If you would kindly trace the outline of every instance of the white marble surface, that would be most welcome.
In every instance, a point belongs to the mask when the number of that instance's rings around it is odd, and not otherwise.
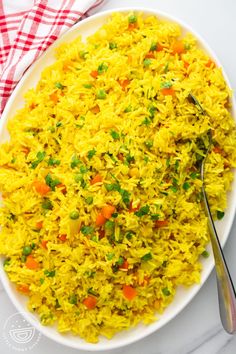
[[[221,326],[219,317],[215,277],[214,271],[194,299],[177,317],[164,327],[150,336],[136,343],[121,349],[107,352],[107,354],[191,354],[236,354],[236,336],[231,336],[225,333]],[[178,17],[188,23],[204,37],[219,57],[230,79],[232,87],[236,89],[236,72],[235,68],[236,56],[235,42],[236,30],[236,0],[230,0],[142,0],[108,0],[101,9],[111,9],[117,7],[144,6],[161,10]],[[0,354],[15,354],[17,350],[10,346],[3,337],[3,329],[7,319],[16,312],[0,283]],[[46,338],[41,336],[36,346],[26,351],[36,354],[44,353],[71,354],[82,354],[83,352],[61,346]],[[234,283],[236,284],[236,220],[224,250],[231,272]]]

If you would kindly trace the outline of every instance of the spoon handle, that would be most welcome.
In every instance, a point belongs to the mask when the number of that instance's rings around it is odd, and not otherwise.
[[[202,189],[206,211],[207,212],[209,228],[211,240],[212,247],[215,260],[215,267],[216,271],[217,283],[219,306],[220,314],[222,324],[225,330],[230,334],[236,333],[236,293],[234,287],[223,253],[219,240],[212,217],[205,189],[203,184]]]

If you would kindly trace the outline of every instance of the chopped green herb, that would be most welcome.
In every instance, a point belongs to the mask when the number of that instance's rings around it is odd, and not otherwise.
[[[44,283],[45,279],[44,278],[40,278],[39,280],[41,285]]]
[[[14,158],[16,157],[12,158],[11,162],[13,165],[16,161],[16,158]]]
[[[69,215],[70,219],[75,220],[77,220],[79,217],[79,212],[75,210],[76,211],[72,211]]]
[[[122,200],[126,205],[127,207],[130,203],[130,193],[127,191],[123,189],[120,189],[119,192],[121,194],[122,198]]]
[[[217,219],[220,220],[224,217],[225,213],[221,211],[217,210]]]
[[[145,163],[147,164],[149,160],[149,157],[145,155],[144,158]]]
[[[117,44],[113,42],[110,42],[109,45],[109,49],[111,49],[112,50],[117,48]]]
[[[56,82],[55,85],[56,88],[63,90],[65,86],[60,83],[61,82]]]
[[[60,160],[52,158],[51,156],[48,161],[48,164],[49,166],[60,165]]]
[[[201,255],[205,258],[208,258],[210,254],[209,253],[207,250],[204,250]]]
[[[163,89],[164,87],[164,89],[168,89],[172,87],[172,83],[169,81],[165,82],[162,82],[160,87]]]
[[[131,112],[132,111],[132,107],[130,104],[129,106],[125,108],[124,112],[127,113]]]
[[[135,233],[132,231],[128,231],[125,236],[128,240],[131,240],[133,236]]]
[[[190,103],[192,103],[197,106],[201,113],[204,114],[205,114],[205,111],[200,103],[195,96],[191,93],[190,92],[187,98]]]
[[[105,224],[105,229],[108,230],[113,230],[115,226],[115,225],[114,221],[108,220],[107,220]]]
[[[34,169],[37,167],[40,162],[42,162],[46,155],[46,152],[42,151],[44,152],[38,152],[36,156],[37,160],[33,161],[31,164],[31,168]]]
[[[42,208],[48,210],[52,210],[53,208],[52,202],[48,199],[44,199],[44,201],[42,203]]]
[[[120,266],[122,266],[124,262],[124,258],[120,256],[117,262],[116,263]]]
[[[104,63],[101,63],[98,67],[98,69],[97,70],[99,75],[107,71],[108,69],[108,65]]]
[[[160,215],[158,214],[151,214],[151,220],[159,220]]]
[[[116,140],[120,138],[120,134],[117,132],[113,130],[110,132],[110,134],[114,140]]]
[[[92,287],[87,290],[88,294],[95,296],[98,296],[98,293],[94,291]]]
[[[184,185],[183,183],[182,188],[186,191],[191,187],[189,183],[188,182],[184,182]]]
[[[97,98],[100,99],[105,99],[106,98],[106,94],[105,90],[101,89],[97,92]]]
[[[171,188],[170,189],[175,193],[178,191],[178,187],[173,185],[169,187]]]
[[[162,262],[162,267],[166,268],[164,267],[166,267],[168,262],[166,261],[168,260],[166,260]]]
[[[69,298],[69,300],[68,300],[70,304],[75,305],[77,304],[77,295],[76,294],[72,294]]]
[[[90,270],[86,270],[88,271],[85,271],[84,275],[85,275],[89,278],[94,278],[94,277],[96,273],[97,272]]]
[[[137,21],[137,16],[135,15],[131,15],[128,17],[128,21],[131,25],[131,23],[136,23]]]
[[[175,170],[177,173],[179,166],[179,161],[177,159],[175,162]]]
[[[44,273],[47,277],[54,277],[56,272],[55,270],[49,271],[50,270],[45,270]]]
[[[58,121],[56,124],[56,126],[57,128],[62,126],[63,125],[61,121]]]
[[[163,288],[162,291],[163,295],[168,296],[171,294],[171,293],[167,287]]]
[[[85,200],[86,204],[91,205],[93,202],[93,197],[91,196],[87,197]]]
[[[81,50],[79,54],[81,59],[86,59],[86,54],[87,56],[88,52],[83,50],[82,52]]]
[[[199,176],[200,176],[198,172],[193,172],[190,174],[190,178],[195,179],[199,178]]]
[[[87,235],[91,235],[94,231],[94,228],[91,226],[82,226],[81,231],[83,234],[87,236]]]
[[[126,160],[129,165],[131,163],[134,162],[134,156],[132,156],[129,154],[126,155]]]
[[[84,84],[83,87],[85,88],[90,89],[94,86],[91,84]]]
[[[166,161],[166,167],[170,167],[170,158],[167,158]]]
[[[88,151],[88,152],[87,156],[89,160],[96,154],[96,150],[93,148],[92,150]]]
[[[152,104],[150,105],[148,110],[150,115],[148,116],[152,119],[153,119],[155,115],[155,113],[157,110],[157,108],[153,105]]]
[[[145,143],[146,147],[149,149],[151,149],[153,146],[153,140],[147,140]]]
[[[92,235],[90,238],[90,240],[94,242],[98,242],[99,240],[97,236],[96,235]]]
[[[108,253],[106,256],[107,260],[109,260],[109,261],[113,259],[115,255],[114,253]]]
[[[147,126],[151,124],[151,120],[148,118],[146,116],[142,122],[142,125],[146,125]]]
[[[34,249],[35,249],[36,245],[34,242],[31,244],[31,248]]]
[[[144,261],[148,261],[152,259],[152,255],[150,251],[149,253],[148,253],[141,257],[141,260]]]
[[[24,246],[22,252],[23,255],[27,256],[31,254],[32,250],[31,246]]]
[[[113,213],[112,216],[113,218],[117,218],[118,217],[118,213]]]
[[[192,46],[188,43],[184,43],[184,48],[185,50],[189,50],[191,47]]]
[[[52,191],[55,191],[55,187],[59,184],[62,183],[57,179],[53,179],[50,174],[49,172],[48,174],[45,178],[45,180],[46,184],[50,187]]]
[[[147,205],[142,207],[141,208],[133,214],[137,215],[136,216],[140,217],[148,214],[150,210],[149,206]]]
[[[5,267],[9,265],[10,263],[10,259],[8,258],[4,260],[3,265]]]
[[[71,161],[71,168],[73,169],[78,166],[78,164],[82,163],[81,162],[77,156],[75,155],[73,155]]]
[[[21,257],[21,261],[25,263],[27,258],[25,255],[22,255]]]
[[[169,69],[169,63],[168,61],[165,65],[164,69],[164,73],[167,73]]]
[[[152,61],[150,60],[152,59],[146,58],[143,60],[143,63],[144,67],[149,67]]]
[[[157,49],[157,43],[156,42],[152,42],[150,49],[150,51],[156,51]]]

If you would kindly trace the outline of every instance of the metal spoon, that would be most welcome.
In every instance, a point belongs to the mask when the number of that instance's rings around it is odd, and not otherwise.
[[[230,334],[236,333],[236,294],[235,290],[223,253],[217,233],[211,213],[207,196],[205,189],[204,174],[205,163],[212,146],[212,136],[211,129],[208,133],[209,144],[205,156],[201,162],[200,170],[201,172],[202,187],[202,191],[206,214],[208,217],[208,223],[212,247],[215,261],[215,265],[217,281],[218,296],[220,315],[222,324],[226,332]],[[206,114],[200,103],[198,101],[191,93],[188,98],[193,103],[197,105],[202,114]]]

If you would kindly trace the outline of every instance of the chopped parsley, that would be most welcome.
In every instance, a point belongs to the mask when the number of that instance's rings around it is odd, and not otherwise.
[[[110,134],[114,140],[116,140],[120,138],[120,134],[117,132],[113,130],[110,132]]]
[[[217,219],[220,220],[224,217],[225,213],[221,211],[217,210]]]
[[[106,94],[105,90],[101,89],[97,92],[97,99],[105,99],[106,98]]]
[[[146,58],[143,60],[143,63],[144,67],[149,67],[152,61],[150,60],[152,59]]]
[[[94,148],[91,150],[89,150],[87,156],[89,160],[96,154],[96,150]]]
[[[112,50],[117,48],[117,44],[113,42],[110,42],[109,45],[109,49],[111,49]]]
[[[150,251],[149,253],[148,253],[141,257],[141,260],[144,261],[148,261],[152,259],[152,255]]]
[[[56,88],[63,90],[65,86],[60,83],[61,82],[56,82],[55,85]]]
[[[53,179],[50,174],[49,172],[48,174],[45,178],[45,180],[46,184],[50,187],[52,191],[55,191],[55,187],[59,184],[62,183],[57,179]]]
[[[150,51],[156,51],[157,49],[157,43],[156,42],[152,42],[151,46],[150,47]]]
[[[141,217],[148,214],[150,210],[149,206],[147,205],[142,207],[141,208],[133,214],[137,215],[135,216]]]
[[[50,199],[44,199],[44,200],[41,205],[43,209],[48,210],[52,210],[53,208],[52,201],[51,203]]]
[[[43,161],[46,155],[46,152],[42,151],[44,152],[38,152],[36,156],[37,160],[33,161],[31,164],[31,168],[34,169],[39,165],[39,163]]]
[[[49,271],[50,270],[45,270],[44,273],[47,277],[54,277],[56,272],[55,270]]]
[[[92,234],[94,232],[94,228],[91,226],[82,226],[81,231],[83,234],[87,236],[88,235]]]
[[[172,87],[172,83],[169,81],[165,81],[167,82],[162,82],[161,84],[161,88],[164,89],[168,89]]]
[[[71,161],[71,165],[70,165],[72,169],[73,169],[78,166],[78,164],[82,163],[81,162],[77,156],[75,155],[73,155]]]
[[[182,188],[186,191],[191,187],[190,184],[191,183],[185,182],[184,183],[182,186]]]
[[[60,160],[52,158],[51,156],[48,161],[48,164],[49,166],[60,165]]]
[[[107,71],[108,69],[108,65],[104,63],[101,63],[98,67],[98,69],[97,70],[99,75]]]

